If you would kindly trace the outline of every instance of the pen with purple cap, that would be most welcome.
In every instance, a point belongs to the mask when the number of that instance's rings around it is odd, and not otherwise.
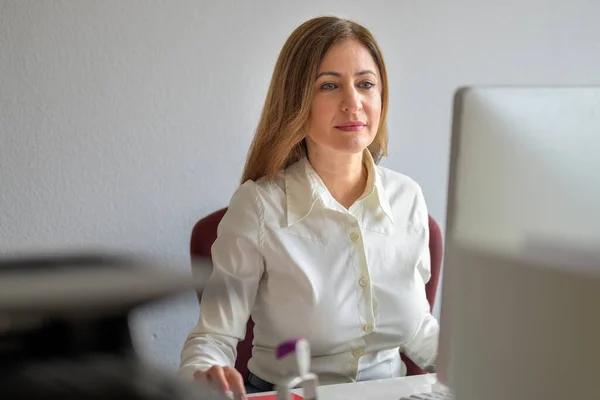
[[[292,390],[300,385],[302,390],[302,394],[305,400],[317,400],[318,377],[310,371],[311,356],[310,345],[305,339],[293,339],[282,343],[276,348],[276,358],[286,377],[280,383],[276,385],[277,391],[277,400],[291,400]]]

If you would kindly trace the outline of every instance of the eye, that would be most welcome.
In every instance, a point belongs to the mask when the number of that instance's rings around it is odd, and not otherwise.
[[[374,87],[375,85],[374,83],[367,81],[363,82],[362,82],[358,85],[362,88],[366,89],[370,89]]]
[[[332,90],[336,88],[336,86],[335,84],[330,82],[331,83],[326,83],[320,86],[320,89],[324,91]]]

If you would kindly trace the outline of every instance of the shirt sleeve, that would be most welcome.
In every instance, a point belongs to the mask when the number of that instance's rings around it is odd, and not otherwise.
[[[213,261],[213,270],[202,294],[200,302],[200,313],[198,323],[189,334],[182,349],[179,375],[185,379],[193,379],[194,372],[206,370],[215,365],[234,366],[237,354],[236,349],[238,342],[245,337],[246,325],[255,302],[258,286],[264,270],[264,260],[260,251],[262,227],[256,185],[249,181],[239,187],[232,197],[228,209],[218,227],[216,240],[211,249]]]
[[[431,314],[429,303],[425,297],[425,301],[419,303],[423,305],[423,317],[415,334],[408,343],[404,345],[403,350],[404,354],[423,370],[427,370],[434,367],[438,349],[439,324],[436,318]],[[421,251],[421,255],[417,267],[417,271],[418,277],[422,279],[423,286],[427,283],[431,277],[431,261],[429,247],[429,241],[428,212],[422,191],[419,187],[417,195],[417,209],[419,223],[423,226],[425,236],[424,245]],[[423,289],[423,297],[426,293]]]

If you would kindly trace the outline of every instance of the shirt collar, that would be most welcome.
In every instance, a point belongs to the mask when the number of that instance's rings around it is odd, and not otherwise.
[[[290,166],[285,171],[285,184],[287,208],[287,227],[303,220],[312,210],[316,202],[320,201],[323,207],[345,213],[349,212],[334,199],[317,173],[312,167],[309,160],[305,157]],[[364,201],[372,196],[376,196],[377,204],[392,224],[393,216],[389,202],[382,184],[379,172],[369,151],[365,150],[363,154],[363,161],[367,167],[368,178],[365,190],[359,201]]]

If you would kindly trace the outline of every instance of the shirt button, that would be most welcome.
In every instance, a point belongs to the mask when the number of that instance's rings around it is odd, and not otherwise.
[[[359,279],[359,285],[362,287],[364,287],[368,285],[368,279],[364,277],[363,277]]]
[[[365,353],[364,349],[360,348],[356,349],[355,348],[352,352],[352,354],[355,358],[359,358],[363,356],[364,356]]]
[[[363,328],[365,332],[370,333],[372,333],[374,330],[374,326],[371,324],[365,324]]]
[[[356,242],[360,239],[360,235],[356,232],[352,232],[350,235],[350,239],[354,242]]]

